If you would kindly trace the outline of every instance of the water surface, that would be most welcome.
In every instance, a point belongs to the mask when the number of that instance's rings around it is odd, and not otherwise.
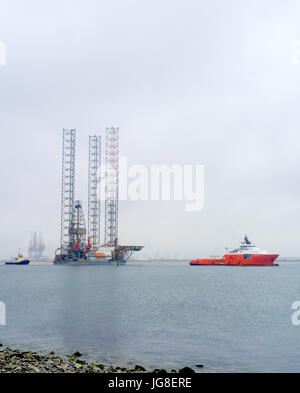
[[[164,367],[169,369],[189,365],[204,364],[206,372],[222,371],[273,372],[300,372],[300,327],[291,325],[292,302],[300,299],[300,263],[283,263],[278,267],[191,267],[185,263],[149,263],[139,262],[122,266],[68,267],[46,264],[23,266],[0,266],[0,300],[7,304],[7,326],[0,326],[0,342],[9,346],[40,350],[53,350],[63,355],[79,350],[89,359],[121,365],[143,364],[148,367]]]

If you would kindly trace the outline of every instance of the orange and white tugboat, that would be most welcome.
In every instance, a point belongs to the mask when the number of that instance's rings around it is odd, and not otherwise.
[[[271,254],[258,248],[250,241],[246,235],[244,239],[239,248],[227,252],[223,257],[217,258],[202,259],[192,260],[189,265],[196,266],[210,265],[219,266],[279,266],[273,262],[278,258],[279,254]]]

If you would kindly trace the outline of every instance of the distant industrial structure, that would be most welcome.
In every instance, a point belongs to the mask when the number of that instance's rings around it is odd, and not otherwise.
[[[42,239],[42,237],[40,233],[35,232],[32,236],[29,244],[28,253],[29,257],[36,259],[42,258],[43,257],[43,253],[45,250],[45,245]]]
[[[88,184],[88,225],[87,230],[81,201],[75,201],[75,163],[76,129],[63,129],[62,174],[61,213],[61,244],[56,253],[54,263],[59,264],[80,265],[78,264],[92,265],[125,264],[134,251],[140,251],[143,246],[119,246],[118,235],[119,178],[119,128],[106,128],[106,134],[105,175],[103,180],[100,175],[101,163],[101,136],[94,135],[89,137],[89,161]],[[100,181],[105,181],[105,199],[104,238],[101,244],[101,210]]]

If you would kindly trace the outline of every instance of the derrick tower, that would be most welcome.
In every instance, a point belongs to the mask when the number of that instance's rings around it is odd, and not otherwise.
[[[99,190],[100,174],[99,174],[101,163],[101,136],[89,136],[89,167],[88,190],[88,236],[90,240],[93,247],[100,247],[100,203]]]
[[[118,244],[118,209],[119,187],[119,128],[110,127],[112,128],[106,128],[106,159],[105,190],[105,230],[104,241],[105,245],[113,246]]]
[[[61,206],[61,250],[67,250],[73,241],[73,237],[70,231],[72,225],[74,202],[75,173],[75,151],[76,133],[76,129],[63,129],[63,139],[62,162],[62,183]]]

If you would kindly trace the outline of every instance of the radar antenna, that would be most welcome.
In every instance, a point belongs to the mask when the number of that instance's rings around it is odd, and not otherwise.
[[[247,234],[246,233],[244,240],[246,244],[250,245],[251,243],[251,242],[248,238]]]

